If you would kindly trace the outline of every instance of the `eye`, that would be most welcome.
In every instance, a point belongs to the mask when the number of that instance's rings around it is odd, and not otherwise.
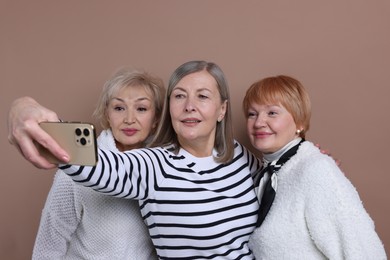
[[[177,93],[172,96],[176,99],[181,99],[185,98],[185,95],[181,93]]]
[[[139,107],[138,106],[137,111],[142,112],[148,111],[149,110],[145,107]]]
[[[117,111],[123,111],[126,109],[124,107],[120,106],[114,106],[114,110]]]
[[[247,113],[247,117],[250,118],[255,118],[257,115],[257,113],[252,111],[250,111]]]
[[[274,116],[278,115],[277,111],[272,111],[272,110],[268,112],[269,117],[270,116]]]
[[[200,93],[198,97],[201,99],[208,99],[208,96],[201,94]]]

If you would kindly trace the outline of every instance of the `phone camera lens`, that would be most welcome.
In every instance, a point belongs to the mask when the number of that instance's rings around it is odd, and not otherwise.
[[[80,142],[82,145],[86,145],[87,142],[85,138],[81,138],[80,141]]]
[[[86,127],[83,132],[85,136],[89,136],[90,132]]]
[[[79,136],[83,133],[82,132],[80,128],[76,128],[75,133],[78,137]]]

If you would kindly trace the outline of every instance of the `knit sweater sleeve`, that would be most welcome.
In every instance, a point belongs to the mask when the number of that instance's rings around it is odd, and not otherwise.
[[[305,176],[308,190],[306,198],[305,215],[306,222],[311,236],[314,242],[321,252],[329,259],[387,259],[383,245],[375,231],[374,223],[364,208],[356,189],[344,175],[332,159],[324,155],[318,155],[317,158],[312,159],[305,169],[301,170],[309,172]]]
[[[53,184],[49,193],[43,210],[37,235],[33,251],[33,255],[32,259],[58,259],[66,254],[71,237],[75,231],[80,220],[81,211],[81,207],[78,202],[77,195],[75,191],[75,183],[65,174],[60,169],[55,176]]]

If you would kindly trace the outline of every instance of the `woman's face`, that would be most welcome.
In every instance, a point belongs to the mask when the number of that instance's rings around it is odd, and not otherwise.
[[[111,99],[108,105],[107,112],[107,118],[114,137],[116,141],[117,147],[120,151],[131,150],[129,149],[140,148],[144,146],[144,141],[148,138],[152,131],[156,126],[154,100],[152,94],[147,91],[144,86],[140,86],[131,86],[120,89]]]
[[[180,145],[185,149],[191,150],[195,147],[203,147],[204,156],[210,155],[214,144],[217,121],[222,120],[226,112],[226,101],[222,103],[216,80],[206,71],[195,72],[182,78],[173,89],[169,100],[172,123],[174,129],[177,134]]]
[[[297,127],[292,116],[282,105],[278,104],[261,105],[259,104],[252,104],[247,112],[247,132],[252,145],[258,150],[263,153],[273,153],[284,147],[287,144],[294,139],[298,137],[296,133]]]

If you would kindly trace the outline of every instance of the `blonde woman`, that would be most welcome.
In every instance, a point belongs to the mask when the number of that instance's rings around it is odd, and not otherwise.
[[[121,260],[128,259],[141,260],[157,259],[156,255],[146,227],[142,219],[137,202],[109,197],[77,184],[62,171],[58,170],[43,210],[39,228],[33,252],[33,259],[116,259]],[[161,113],[165,89],[161,80],[152,76],[145,72],[125,70],[121,70],[106,82],[103,89],[94,114],[104,129],[98,137],[98,144],[100,148],[116,152],[129,150],[144,147],[147,140],[156,129]]]

